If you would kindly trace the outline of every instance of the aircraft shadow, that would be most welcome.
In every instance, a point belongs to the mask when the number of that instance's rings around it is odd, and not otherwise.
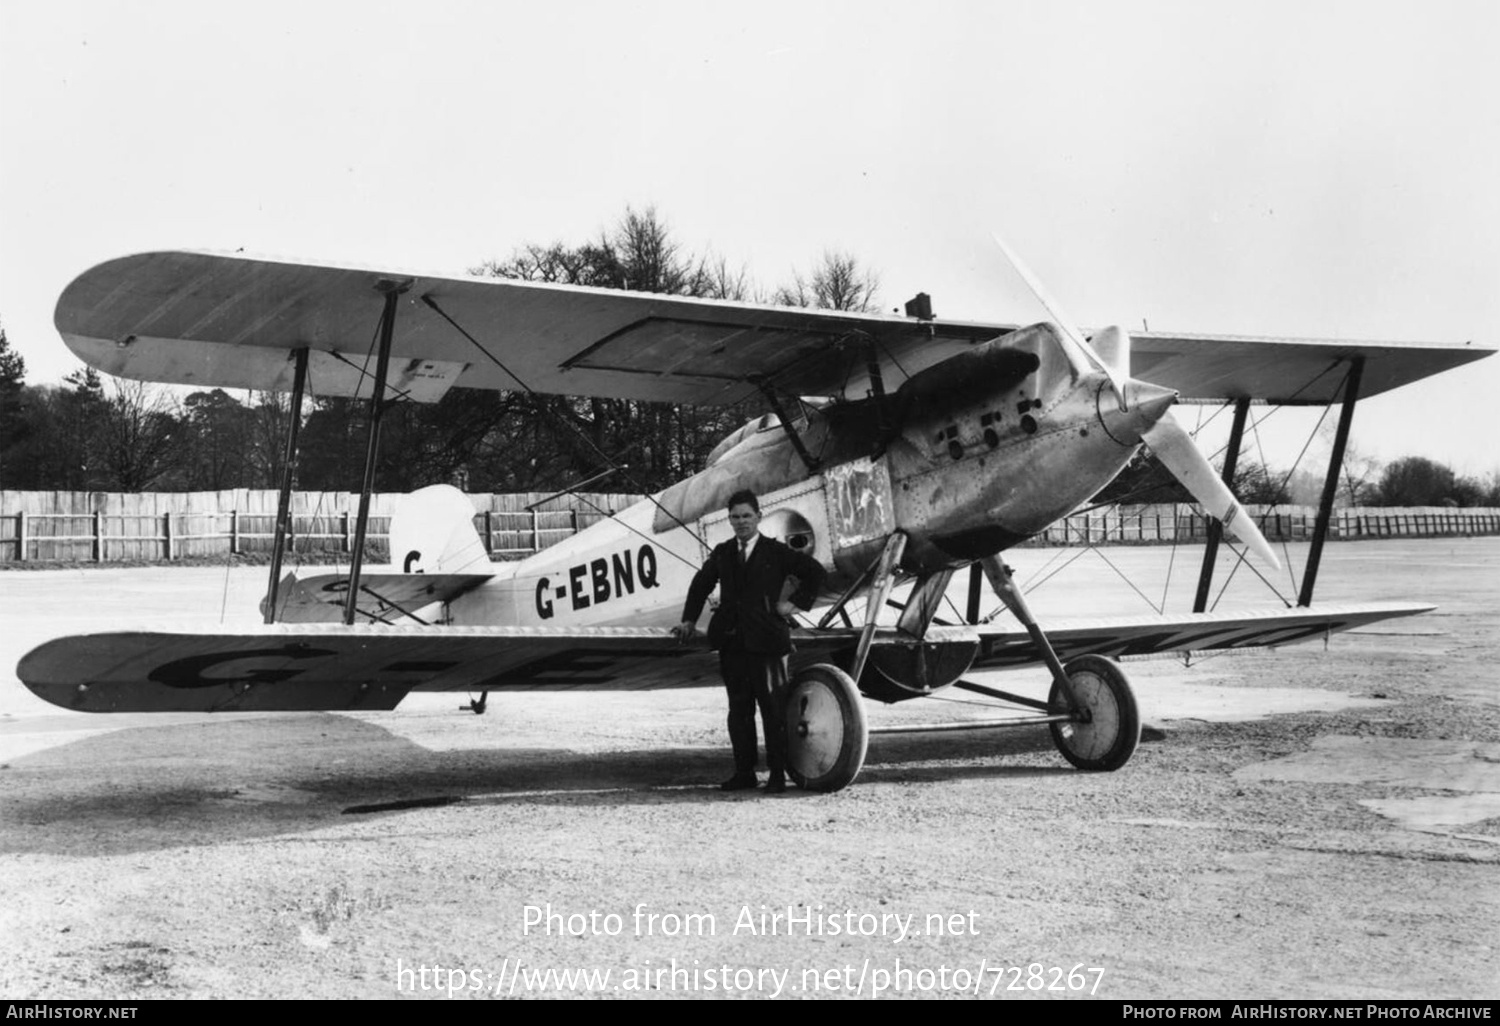
[[[477,805],[606,806],[740,800],[753,795],[725,795],[715,785],[728,771],[728,749],[674,747],[585,753],[562,748],[503,747],[430,751],[379,726],[342,716],[309,714],[125,729],[83,739],[14,759],[0,773],[0,853],[105,856],[242,841],[331,828],[354,820],[449,804]],[[1052,751],[1046,731],[1027,728],[978,734],[877,736],[872,738],[864,771],[855,785],[989,778],[1027,778],[1073,772],[1056,755],[1056,765],[1038,765],[1037,754]],[[792,788],[782,800],[838,800]]]

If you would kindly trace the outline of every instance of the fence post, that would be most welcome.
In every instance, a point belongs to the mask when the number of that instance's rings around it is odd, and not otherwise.
[[[27,526],[26,512],[23,510],[17,513],[17,551],[16,558],[17,562],[24,562],[26,558],[27,540],[26,534]]]
[[[341,531],[342,535],[341,544],[341,551],[347,554],[350,550],[349,521],[349,515],[347,509],[341,513]]]
[[[172,514],[169,512],[163,514],[164,522],[164,536],[165,558],[170,562],[173,558],[172,529]]]
[[[230,525],[229,530],[230,540],[230,555],[237,555],[239,551],[238,542],[238,524],[237,509],[230,510]]]
[[[493,554],[493,518],[492,511],[488,509],[484,511],[484,528],[485,532],[484,547],[487,554]]]
[[[102,562],[104,549],[103,515],[101,511],[96,510],[94,514],[94,562]]]

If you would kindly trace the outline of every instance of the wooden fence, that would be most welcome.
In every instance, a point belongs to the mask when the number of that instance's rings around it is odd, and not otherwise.
[[[140,494],[0,491],[0,563],[155,561],[272,553],[277,497],[275,490],[238,490],[214,492]],[[622,494],[577,494],[549,499],[550,492],[525,494],[472,494],[475,526],[494,559],[519,558],[545,548],[637,502],[641,496]],[[299,492],[292,495],[289,551],[301,555],[337,557],[352,550],[359,494],[346,492]],[[400,492],[373,494],[366,554],[375,561],[387,558],[387,531]]]
[[[277,496],[273,490],[241,490],[215,492],[142,494],[0,491],[0,563],[151,561],[271,554]],[[494,559],[514,559],[534,553],[638,501],[639,496],[623,494],[579,494],[548,499],[548,494],[472,494],[475,526]],[[1207,536],[1208,519],[1188,505],[1157,505],[1113,508],[1066,517],[1026,543],[1032,545],[1201,543]],[[1330,527],[1330,539],[1500,535],[1500,508],[1386,508],[1336,509]],[[302,555],[337,557],[350,551],[358,500],[357,492],[301,492],[293,494],[290,551]],[[1299,542],[1311,538],[1316,512],[1312,507],[1250,508],[1267,539]],[[368,556],[376,561],[388,558],[386,534],[398,492],[372,495]]]
[[[1209,519],[1193,506],[1164,504],[1147,506],[1117,507],[1066,517],[1028,541],[1027,545],[1146,544],[1203,542],[1207,538]],[[1329,528],[1329,540],[1491,535],[1500,534],[1500,508],[1413,507],[1409,508],[1350,507],[1334,509]],[[1316,507],[1275,507],[1247,506],[1267,540],[1293,542],[1311,540],[1316,520]]]

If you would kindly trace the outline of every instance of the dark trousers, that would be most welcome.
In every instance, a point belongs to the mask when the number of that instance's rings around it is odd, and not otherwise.
[[[768,770],[774,775],[785,772],[785,708],[787,688],[785,657],[733,649],[723,649],[720,653],[720,666],[728,698],[728,728],[737,776],[754,774],[757,763],[756,709],[758,705],[764,729]]]

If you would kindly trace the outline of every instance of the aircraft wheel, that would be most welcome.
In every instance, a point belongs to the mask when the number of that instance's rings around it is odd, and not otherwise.
[[[1111,771],[1120,768],[1130,759],[1138,744],[1140,733],[1140,720],[1137,705],[1127,678],[1117,662],[1098,655],[1086,655],[1064,666],[1084,714],[1083,720],[1050,724],[1053,740],[1062,755],[1077,768],[1096,771]],[[1048,703],[1055,710],[1066,710],[1067,703],[1058,684],[1054,681]]]
[[[859,693],[852,679],[842,670],[829,664],[818,664],[801,670],[789,687],[785,718],[788,772],[794,782],[805,789],[822,792],[836,792],[854,780],[861,768],[867,751],[868,731]]]

